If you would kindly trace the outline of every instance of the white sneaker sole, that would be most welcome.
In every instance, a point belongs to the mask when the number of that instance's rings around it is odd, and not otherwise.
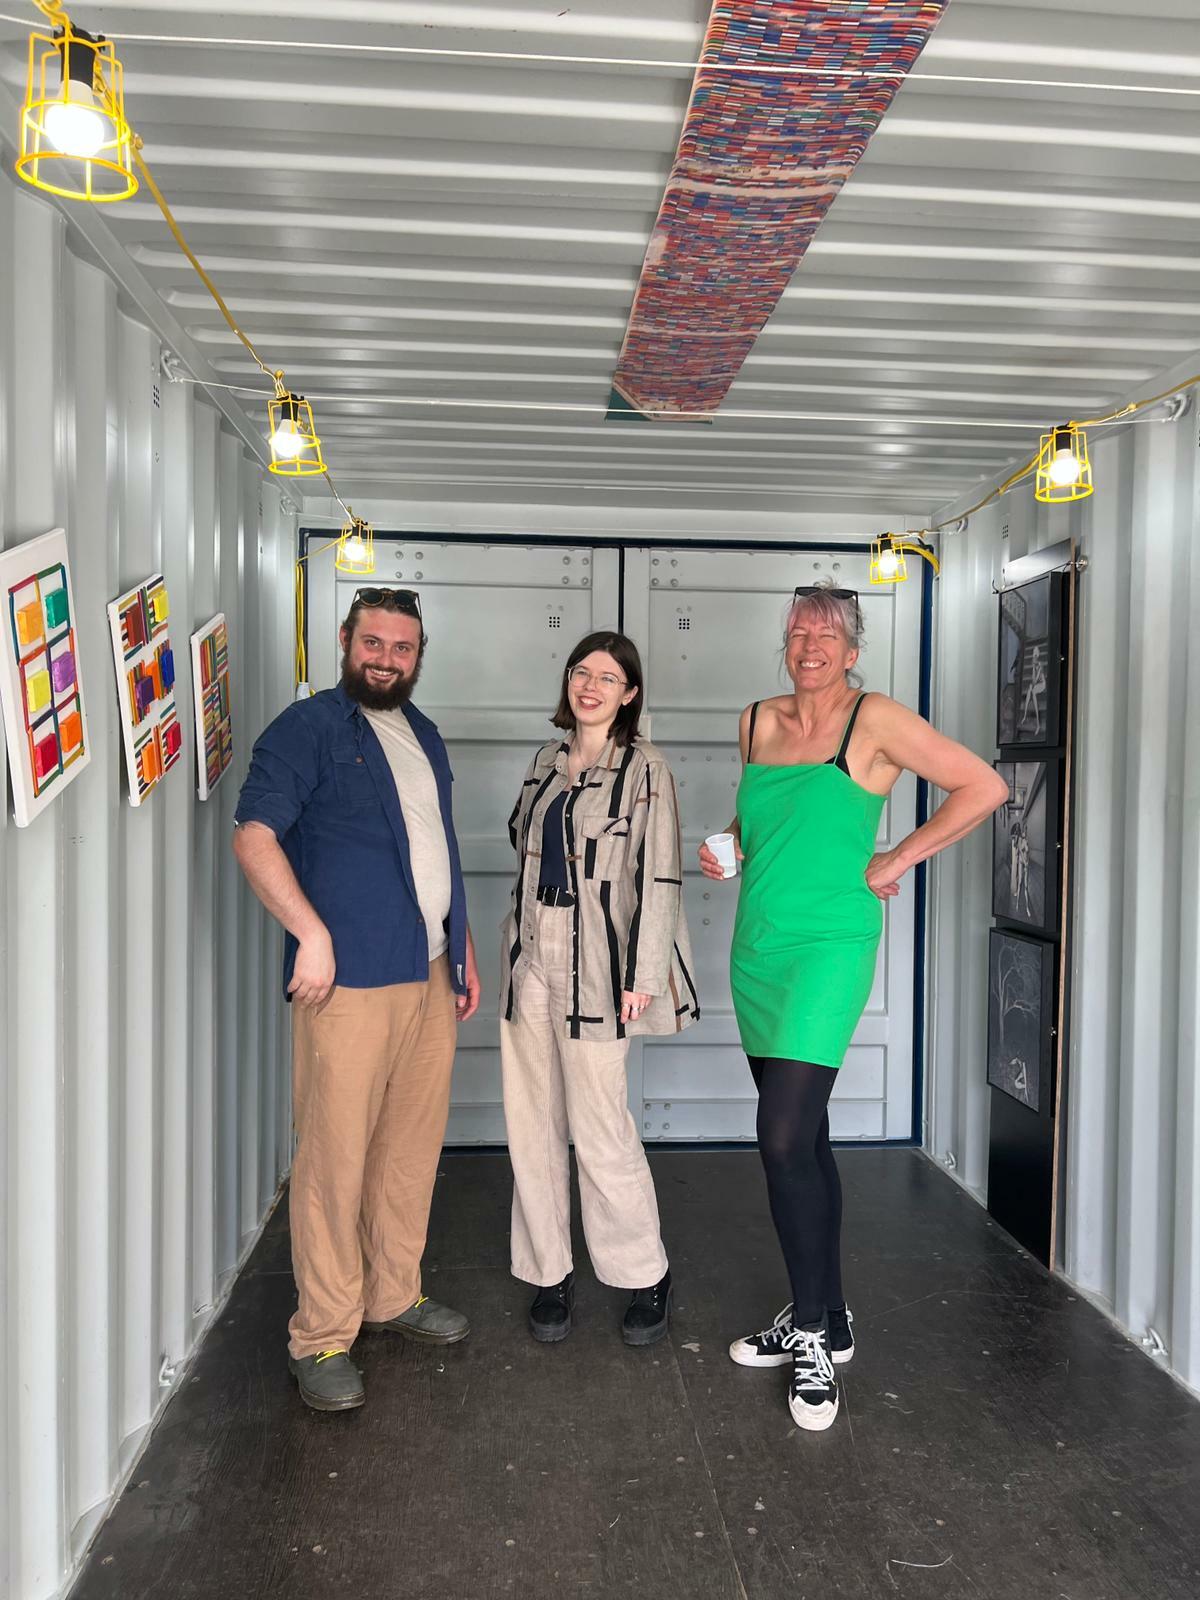
[[[825,1402],[818,1406],[812,1406],[801,1400],[796,1400],[789,1392],[788,1403],[789,1412],[796,1427],[806,1431],[823,1431],[831,1427],[838,1413],[840,1401],[840,1396],[835,1392],[834,1400]]]
[[[729,1346],[729,1357],[737,1364],[746,1367],[773,1368],[790,1364],[791,1360],[790,1352],[781,1352],[775,1355],[763,1355],[756,1349],[751,1341],[740,1338]]]
[[[757,1351],[751,1341],[742,1339],[732,1342],[728,1351],[731,1360],[741,1366],[752,1368],[775,1368],[786,1365],[791,1361],[790,1352],[782,1352],[777,1355],[764,1355]],[[830,1352],[833,1365],[846,1365],[853,1359],[855,1347],[851,1346],[848,1350]]]

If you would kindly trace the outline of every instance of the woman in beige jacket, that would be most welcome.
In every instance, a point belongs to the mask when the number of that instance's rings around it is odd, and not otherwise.
[[[568,735],[539,749],[528,770],[508,827],[520,861],[502,943],[501,1047],[505,1112],[513,1171],[512,1272],[539,1289],[530,1309],[530,1330],[540,1342],[560,1341],[570,1333],[574,1296],[570,1233],[569,1140],[575,1143],[585,1237],[596,1275],[605,1284],[634,1291],[621,1330],[626,1344],[651,1345],[667,1332],[672,1289],[653,1184],[637,1127],[628,1110],[625,1064],[630,1036],[679,1032],[700,1016],[683,908],[679,812],[674,780],[662,754],[638,735],[644,681],[636,646],[622,634],[603,632],[584,637],[567,658],[554,723]]]

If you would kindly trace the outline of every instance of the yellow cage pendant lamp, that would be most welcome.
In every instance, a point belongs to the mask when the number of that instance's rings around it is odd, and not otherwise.
[[[895,536],[889,533],[872,543],[869,569],[869,582],[876,586],[893,584],[906,581],[908,576],[907,567],[904,554]]]
[[[281,373],[275,373],[276,396],[268,403],[271,456],[270,471],[281,476],[304,476],[324,474],[326,470],[310,404],[300,395],[293,394],[284,387]]]
[[[905,553],[914,554],[932,566],[935,577],[940,574],[940,563],[931,548],[920,537],[891,533],[886,533],[872,543],[869,567],[869,582],[875,586],[891,585],[906,581],[909,576]]]
[[[351,520],[344,525],[338,539],[334,563],[336,570],[356,576],[369,576],[375,573],[374,542],[374,527],[361,518],[351,515]]]
[[[133,136],[124,112],[123,69],[110,41],[75,28],[65,13],[46,5],[46,12],[58,25],[52,34],[31,33],[26,89],[21,118],[21,146],[15,169],[22,179],[41,190],[62,197],[104,204],[125,199],[137,192],[138,182],[132,171]]]
[[[1092,495],[1094,487],[1085,431],[1073,422],[1058,426],[1041,438],[1035,481],[1035,500],[1045,504],[1067,503]]]

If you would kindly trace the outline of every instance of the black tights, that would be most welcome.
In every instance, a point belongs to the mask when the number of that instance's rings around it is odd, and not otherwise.
[[[827,1310],[844,1305],[841,1277],[840,1242],[842,1199],[840,1179],[830,1144],[827,1105],[836,1074],[833,1069],[804,1061],[749,1057],[749,1063],[759,1095],[757,1138],[766,1176],[772,1216],[791,1281],[794,1326],[809,1328],[823,1324]]]

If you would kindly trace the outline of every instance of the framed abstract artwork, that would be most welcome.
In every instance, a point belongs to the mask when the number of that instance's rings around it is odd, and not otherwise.
[[[3,601],[3,646],[0,650],[0,702],[3,712],[17,826],[26,826],[64,790],[90,760],[90,747],[78,653],[75,600],[70,577],[65,530],[60,528],[0,553],[0,597]]]
[[[206,800],[231,764],[233,755],[227,630],[224,615],[218,614],[191,636],[198,781],[198,795],[201,800]]]
[[[1000,929],[991,929],[989,944],[989,981],[987,1055],[987,1076],[989,1084],[1035,1111],[1049,1112],[1054,1039],[1055,947],[1050,943]]]
[[[1062,738],[1062,710],[1063,580],[1061,574],[1053,571],[1021,586],[1000,592],[997,744],[1002,748],[1017,746],[1058,747]]]
[[[169,605],[164,579],[159,573],[111,602],[107,607],[114,652],[120,717],[131,804],[138,807],[182,756],[182,735],[175,703],[175,666],[168,625]]]
[[[993,815],[993,916],[1050,936],[1059,932],[1060,799],[1061,785],[1059,757],[1021,761],[997,760],[995,769],[1008,785],[1008,797]]]

